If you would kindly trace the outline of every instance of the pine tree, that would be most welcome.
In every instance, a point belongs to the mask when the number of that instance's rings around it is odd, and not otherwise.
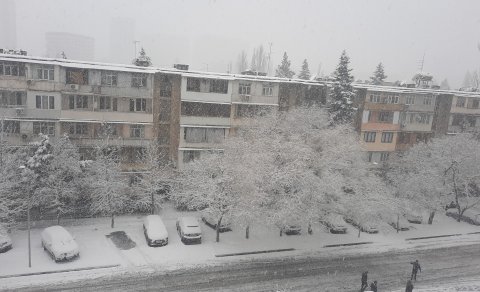
[[[304,59],[302,66],[301,71],[298,76],[299,79],[308,80],[309,80],[311,76],[308,64],[307,59]]]
[[[295,75],[295,71],[294,73],[290,68],[291,63],[288,59],[287,53],[285,52],[282,60],[281,65],[278,66],[276,70],[276,77],[291,78]]]
[[[372,80],[372,84],[379,85],[381,85],[383,82],[387,77],[385,74],[383,64],[380,62],[377,66],[375,72],[374,72],[372,77],[369,78]]]
[[[152,64],[150,57],[147,56],[145,51],[143,47],[142,46],[139,56],[134,59],[133,62],[134,65],[139,66],[146,67],[150,67]]]
[[[349,65],[350,61],[344,49],[341,56],[339,64],[333,75],[334,79],[334,84],[330,94],[330,102],[329,113],[332,124],[337,124],[352,123],[356,109],[353,104],[355,94],[352,85],[354,78],[350,73],[352,69],[349,69]]]

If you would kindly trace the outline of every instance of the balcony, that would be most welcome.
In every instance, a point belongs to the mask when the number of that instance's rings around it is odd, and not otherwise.
[[[232,96],[232,103],[253,104],[277,105],[278,105],[278,96],[266,96],[246,95],[239,95],[237,94]]]
[[[142,137],[137,139],[133,138],[127,138],[115,137],[117,138],[112,138],[108,141],[108,145],[121,147],[126,146],[147,147],[151,141]],[[91,137],[80,138],[70,137],[73,143],[74,143],[78,146],[91,146],[102,145],[106,140],[99,138],[89,138]]]
[[[183,125],[191,125],[212,126],[217,126],[230,127],[230,119],[228,116],[227,118],[221,117],[211,117],[189,116],[181,116],[180,120],[180,124]]]
[[[61,119],[69,120],[102,121],[113,121],[137,123],[153,123],[153,115],[145,113],[121,112],[95,111],[85,110],[62,110],[60,116]]]
[[[400,104],[380,103],[372,103],[367,101],[364,105],[364,110],[379,111],[404,111],[405,107],[405,105],[404,104]]]

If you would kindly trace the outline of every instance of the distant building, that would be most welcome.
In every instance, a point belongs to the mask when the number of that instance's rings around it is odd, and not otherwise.
[[[110,23],[110,45],[108,61],[112,62],[126,64],[130,64],[135,57],[136,57],[134,44],[135,38],[135,23],[133,19],[127,18],[113,18]],[[140,50],[140,47],[137,49]]]
[[[69,59],[78,60],[86,60],[90,61],[94,60],[95,40],[91,37],[75,34],[60,32],[46,32],[46,52],[48,57],[53,58],[62,58],[64,54],[64,56]]]
[[[13,0],[0,0],[0,48],[9,49],[16,49],[17,44],[16,35],[16,13],[15,4]]]

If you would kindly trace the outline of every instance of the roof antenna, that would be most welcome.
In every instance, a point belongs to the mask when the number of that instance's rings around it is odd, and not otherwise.
[[[425,56],[425,51],[422,58],[422,60],[418,61],[418,64],[420,72],[423,73],[424,64]]]

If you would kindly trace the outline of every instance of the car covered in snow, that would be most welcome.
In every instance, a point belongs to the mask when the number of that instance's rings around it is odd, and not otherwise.
[[[6,230],[1,226],[0,227],[0,253],[6,252],[12,248],[12,241]]]
[[[182,242],[185,243],[201,243],[202,236],[202,232],[198,221],[195,217],[182,217],[177,220],[176,224],[177,232],[178,232]]]
[[[160,216],[156,215],[149,215],[144,218],[143,225],[143,229],[144,233],[148,246],[163,246],[168,244],[168,233],[166,228]]]
[[[41,234],[41,243],[44,250],[49,253],[49,254],[55,262],[70,260],[74,258],[79,256],[79,247],[70,233],[66,229],[61,226],[51,226],[43,230]]]
[[[330,232],[334,234],[345,234],[347,231],[347,226],[344,220],[340,215],[330,214],[321,219],[320,223],[327,227]]]
[[[409,223],[420,224],[422,223],[423,219],[421,215],[415,214],[408,214],[407,213],[406,218]]]
[[[286,234],[287,235],[297,235],[301,234],[302,229],[300,225],[298,224],[286,224],[281,228],[281,232]]]
[[[360,231],[373,234],[376,233],[380,232],[379,231],[377,224],[371,220],[366,220],[362,222],[360,222],[348,217],[344,217],[344,220],[348,223],[359,229]]]
[[[210,214],[204,214],[202,217],[202,221],[208,226],[216,230],[218,222],[218,221],[219,220]],[[230,221],[227,217],[223,217],[222,220],[222,221],[219,227],[219,232],[222,232],[231,231],[231,225]]]
[[[400,216],[401,217],[393,216],[386,222],[396,230],[398,229],[400,231],[407,231],[410,229],[409,224],[409,223],[404,217]],[[397,227],[397,223],[398,221],[398,225]]]

